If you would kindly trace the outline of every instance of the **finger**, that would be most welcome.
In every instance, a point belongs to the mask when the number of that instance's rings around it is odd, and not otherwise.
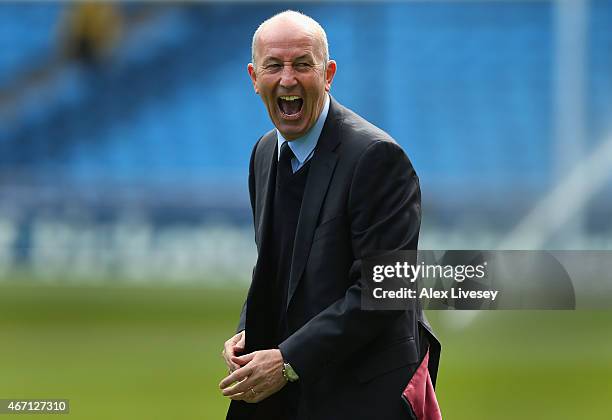
[[[222,351],[222,355],[225,359],[229,360],[233,355],[234,357],[233,345],[230,345],[227,343],[226,342]]]
[[[256,384],[253,378],[250,377],[229,387],[222,390],[223,395],[230,397],[237,394],[250,393],[253,398],[258,394],[251,391],[255,386]]]
[[[228,369],[228,374],[230,374],[234,372],[242,366],[235,364],[230,361],[226,361],[226,362]]]
[[[235,395],[228,397],[232,400],[236,400],[243,401],[247,403],[256,403],[261,401],[263,399],[258,396],[254,397],[251,392],[248,392],[244,393]]]
[[[233,348],[233,346],[238,342],[233,339],[235,338],[231,338],[224,343],[223,347],[223,351],[226,352],[227,352]]]
[[[238,364],[231,360],[231,359],[236,356],[232,353],[231,355],[224,355],[224,360],[228,368],[232,371],[233,371],[241,367],[242,366]]]
[[[230,358],[231,361],[242,366],[246,364],[252,360],[257,352],[253,352],[245,355],[239,356],[235,356],[235,355]]]
[[[248,395],[247,393],[242,393],[240,394],[236,394],[229,397],[232,400],[239,400],[247,402],[252,402],[251,399],[252,395]]]
[[[227,388],[223,391],[223,395],[231,398],[234,397],[239,397],[242,399],[248,399],[252,400],[257,399],[258,396],[268,393],[269,391],[263,382],[259,378],[255,378],[253,374],[251,376],[240,382],[235,384],[231,387]]]
[[[256,403],[260,401],[259,398],[253,397],[252,393],[250,392],[246,392],[248,393],[244,393],[235,395],[228,397],[232,400],[240,400],[249,403]]]
[[[233,349],[236,344],[239,343],[243,335],[244,334],[236,334],[225,342],[224,345],[224,351],[223,349],[224,355],[229,354],[230,358],[233,354]]]
[[[222,389],[226,388],[230,385],[237,381],[241,381],[249,376],[252,372],[252,368],[248,366],[244,366],[234,371],[220,382],[219,386],[221,390]]]
[[[233,400],[240,400],[244,401],[248,403],[256,403],[261,401],[268,397],[268,392],[256,392],[255,394],[250,390],[245,392],[228,397]]]
[[[241,349],[239,350],[244,350],[245,344],[245,334],[243,333],[240,338],[240,339],[234,347],[237,348]]]
[[[230,361],[235,364],[239,367],[242,367],[246,365],[248,363],[244,362],[240,362],[242,361],[236,357],[235,357],[230,360]]]
[[[228,350],[226,347],[221,353],[222,357],[228,366],[231,364],[235,364],[231,361],[231,358],[235,356],[233,349]]]
[[[232,363],[231,357],[235,357],[234,356],[233,350],[231,353],[224,350],[223,354],[223,358],[226,364],[226,365],[230,371],[230,373],[239,368],[241,366],[237,364],[233,362]]]
[[[232,372],[241,367],[241,365],[234,362],[232,362],[231,358],[235,356],[236,352],[234,348],[235,344],[236,343],[232,343],[226,342],[225,346],[222,353],[224,359],[227,366],[231,373]]]

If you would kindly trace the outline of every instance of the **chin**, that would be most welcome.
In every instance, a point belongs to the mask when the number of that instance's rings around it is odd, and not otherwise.
[[[300,135],[292,132],[284,132],[281,130],[279,130],[284,138],[289,141],[293,140],[300,137]]]
[[[305,131],[301,129],[299,129],[292,127],[285,127],[284,128],[282,124],[280,124],[276,126],[286,140],[292,140],[300,137],[304,135]]]

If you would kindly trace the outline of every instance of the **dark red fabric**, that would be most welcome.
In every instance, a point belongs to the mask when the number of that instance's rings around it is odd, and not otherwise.
[[[423,360],[403,392],[403,396],[408,401],[412,408],[417,420],[441,420],[442,418],[440,409],[438,404],[428,368],[429,354],[429,349]]]

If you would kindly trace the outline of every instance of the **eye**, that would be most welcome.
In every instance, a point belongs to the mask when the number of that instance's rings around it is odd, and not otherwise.
[[[304,72],[310,71],[310,69],[314,66],[310,63],[306,62],[299,62],[294,65],[294,66],[297,71]]]
[[[264,67],[265,70],[270,71],[276,71],[280,69],[282,67],[281,64],[277,63],[269,63],[271,64],[266,64]]]

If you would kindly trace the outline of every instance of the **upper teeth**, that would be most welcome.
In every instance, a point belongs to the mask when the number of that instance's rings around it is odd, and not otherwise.
[[[281,99],[287,101],[293,101],[301,98],[298,96],[280,96]]]

